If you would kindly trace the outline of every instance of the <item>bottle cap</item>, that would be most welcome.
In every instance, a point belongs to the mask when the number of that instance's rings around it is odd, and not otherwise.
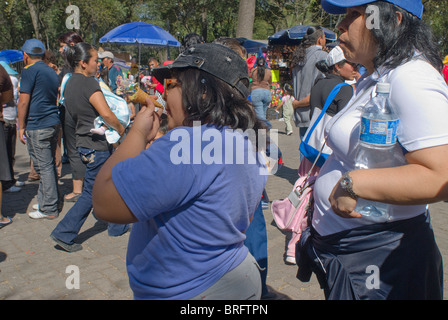
[[[376,89],[377,93],[389,93],[390,91],[390,83],[378,83]]]

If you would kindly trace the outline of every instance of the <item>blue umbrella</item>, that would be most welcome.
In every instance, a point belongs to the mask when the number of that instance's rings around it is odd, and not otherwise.
[[[268,46],[268,45],[262,42],[257,41],[248,39],[246,38],[236,38],[246,50],[249,53],[254,53],[259,51],[260,49],[269,47]]]
[[[121,25],[110,31],[99,40],[100,43],[111,43],[129,45],[139,45],[139,65],[140,63],[140,55],[141,45],[167,47],[180,47],[181,44],[170,34],[159,26],[139,21],[141,22],[133,22]]]
[[[307,31],[311,26],[312,25],[297,25],[290,28],[282,30],[268,37],[269,40],[301,40],[305,36]],[[327,40],[332,41],[336,41],[337,39],[337,34],[334,32],[326,28],[322,27],[324,31]]]
[[[23,52],[19,50],[2,50],[4,51],[0,51],[0,61],[4,61],[8,63],[14,63],[18,62],[23,61]]]
[[[160,27],[140,21],[141,22],[133,22],[121,25],[110,31],[99,40],[100,43],[107,43],[105,42],[121,44],[139,44],[153,46],[164,46],[179,47],[180,43],[169,33]]]

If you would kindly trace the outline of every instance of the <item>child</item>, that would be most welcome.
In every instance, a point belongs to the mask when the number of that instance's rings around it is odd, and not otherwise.
[[[291,123],[292,117],[294,112],[293,108],[292,103],[295,99],[293,95],[293,89],[291,85],[289,84],[285,84],[284,86],[284,90],[285,94],[282,99],[281,101],[275,110],[277,112],[283,105],[283,116],[286,126],[286,133],[288,136],[292,134],[293,133],[293,129]]]

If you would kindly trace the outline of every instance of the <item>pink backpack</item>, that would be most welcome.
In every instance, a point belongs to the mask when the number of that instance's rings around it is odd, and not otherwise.
[[[291,231],[300,234],[307,226],[308,211],[313,209],[314,202],[313,199],[313,186],[317,176],[305,176],[299,178],[296,182],[292,191],[286,199],[273,201],[271,207],[274,220],[279,229],[286,231]]]
[[[295,183],[293,189],[286,199],[273,201],[271,205],[271,210],[275,222],[279,229],[286,231],[291,231],[297,234],[301,234],[303,230],[307,227],[308,214],[313,208],[314,204],[313,191],[314,183],[320,170],[320,168],[316,166],[305,158],[303,158],[298,169],[299,178]]]

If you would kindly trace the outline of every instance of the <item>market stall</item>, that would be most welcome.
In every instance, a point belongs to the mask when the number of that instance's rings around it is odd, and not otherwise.
[[[275,79],[281,83],[286,83],[292,81],[290,65],[293,53],[297,47],[301,42],[307,31],[312,25],[297,25],[290,28],[282,30],[268,37],[269,42],[268,51],[268,55],[271,65],[271,69],[275,71]],[[323,28],[328,43],[329,42],[337,41],[337,34],[327,28]]]
[[[286,82],[292,84],[292,73],[291,62],[293,54],[296,49],[300,44],[308,29],[312,25],[297,25],[290,28],[282,30],[268,37],[268,58],[272,72],[273,85],[272,92],[273,99],[272,104],[273,107],[277,106],[283,95],[283,87]],[[337,34],[327,28],[323,28],[328,44],[337,40]]]

